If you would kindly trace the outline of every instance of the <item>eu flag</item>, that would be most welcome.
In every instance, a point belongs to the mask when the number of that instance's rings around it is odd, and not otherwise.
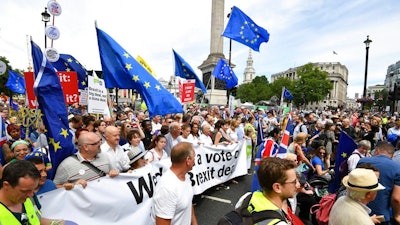
[[[78,88],[81,89],[85,89],[87,86],[87,75],[88,75],[87,71],[83,65],[82,66],[78,60],[77,60],[72,56],[68,54],[60,54],[60,56],[59,60],[51,64],[55,67],[53,68],[57,69],[59,71],[64,71],[69,72],[73,71],[77,72],[78,80]]]
[[[339,167],[342,163],[344,161],[350,156],[355,149],[357,149],[357,145],[353,139],[345,132],[341,130],[340,134],[338,146],[336,154],[335,163],[335,176],[333,181],[330,185],[329,190],[330,193],[335,193],[338,189],[340,186],[341,182],[339,174]]]
[[[174,113],[182,113],[183,111],[182,106],[174,96],[167,90],[138,62],[114,40],[110,36],[100,29],[96,28],[100,56],[105,84],[107,88],[111,88],[134,89],[138,91],[144,100],[148,109],[150,116],[163,115]]]
[[[226,82],[226,86],[225,87],[226,89],[234,87],[238,84],[238,79],[237,77],[231,68],[228,64],[224,59],[220,58],[220,59],[217,64],[213,71],[213,75],[217,78]]]
[[[49,173],[49,177],[52,178],[58,166],[64,159],[72,154],[74,150],[72,136],[69,132],[69,124],[67,116],[66,104],[64,98],[63,92],[61,87],[59,78],[54,68],[43,54],[39,46],[32,41],[31,40],[32,56],[35,76],[34,89],[38,104],[42,114],[42,119],[47,130],[47,135],[49,146],[49,152],[53,167],[52,172]]]
[[[289,100],[292,100],[293,98],[293,96],[290,91],[285,88],[284,89],[283,97]]]
[[[205,87],[203,83],[195,73],[193,69],[191,67],[180,55],[173,50],[175,62],[175,75],[181,77],[185,79],[194,79],[197,81],[196,82],[195,86],[199,88],[205,93],[207,92]]]
[[[269,38],[269,33],[263,28],[259,26],[255,23],[245,14],[238,8],[234,6],[231,12],[228,23],[222,35],[226,37],[234,40],[247,46],[256,51],[259,51],[260,44],[264,42],[268,42]]]
[[[3,144],[7,141],[6,130],[5,124],[1,116],[0,117],[0,164],[2,165],[6,165],[5,160],[2,149]]]
[[[13,92],[20,94],[25,94],[26,89],[24,77],[16,72],[11,70],[8,70],[8,79],[5,86]]]

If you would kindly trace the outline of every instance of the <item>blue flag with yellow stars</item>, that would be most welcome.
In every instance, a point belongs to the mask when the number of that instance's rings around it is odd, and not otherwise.
[[[6,133],[6,129],[5,124],[1,116],[0,117],[0,163],[1,165],[5,165],[6,163],[3,153],[2,148],[3,144],[6,143],[7,139]]]
[[[72,154],[74,150],[74,147],[71,133],[69,133],[69,124],[67,116],[66,104],[65,101],[59,78],[54,68],[50,63],[42,52],[39,46],[32,41],[31,42],[32,56],[34,67],[35,80],[34,85],[34,90],[42,115],[42,119],[47,131],[46,132],[48,140],[50,156],[53,168],[49,174],[49,178],[52,179],[57,167],[64,159]]]
[[[354,150],[357,149],[357,144],[346,132],[342,131],[340,133],[338,146],[337,149],[335,161],[335,174],[334,178],[331,182],[329,187],[329,191],[330,193],[334,193],[339,189],[341,182],[339,171],[339,168],[343,161],[347,160]]]
[[[255,51],[259,51],[259,46],[260,48],[261,43],[269,41],[269,34],[267,30],[259,26],[250,18],[238,8],[234,6],[230,14],[229,20],[225,29],[222,35],[245,45],[249,47]]]
[[[8,79],[5,86],[13,92],[20,94],[25,94],[26,89],[24,77],[16,72],[11,70],[8,70]]]
[[[148,110],[151,117],[158,115],[164,115],[174,113],[182,113],[183,111],[182,106],[177,99],[156,80],[151,74],[112,38],[102,30],[96,28],[100,56],[101,60],[103,77],[107,88],[134,89],[138,91],[145,102]]]
[[[283,97],[289,100],[292,100],[293,98],[293,96],[289,90],[287,90],[284,86],[284,90]]]
[[[177,53],[173,50],[175,62],[175,75],[181,77],[185,79],[195,79],[196,81],[195,86],[201,89],[203,93],[206,93],[207,92],[205,87],[203,83],[195,73],[194,71],[188,63]]]
[[[53,63],[52,62],[53,67],[59,71],[64,71],[69,72],[73,71],[77,72],[78,80],[78,89],[85,89],[87,86],[87,75],[88,75],[87,71],[83,65],[82,66],[78,60],[77,60],[72,56],[68,54],[60,54],[60,56],[59,60]]]
[[[238,79],[237,77],[231,68],[228,64],[224,59],[220,58],[220,59],[217,64],[213,71],[213,75],[217,78],[226,82],[226,84],[225,88],[230,88],[235,87],[238,83]]]

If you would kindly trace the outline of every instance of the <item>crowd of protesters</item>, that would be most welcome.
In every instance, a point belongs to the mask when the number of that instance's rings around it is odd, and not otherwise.
[[[363,112],[344,110],[330,111],[332,110],[301,111],[295,110],[285,114],[276,109],[265,110],[261,108],[253,109],[238,106],[231,110],[226,106],[203,106],[195,104],[188,105],[184,113],[150,117],[145,110],[135,110],[127,103],[113,105],[113,113],[111,117],[103,117],[88,114],[84,107],[74,103],[68,108],[70,128],[76,150],[76,155],[65,159],[56,170],[54,180],[48,180],[45,171],[51,169],[51,164],[46,156],[47,142],[43,125],[39,125],[31,135],[22,141],[20,137],[20,129],[14,118],[9,118],[9,108],[1,107],[1,116],[6,125],[7,140],[3,147],[2,154],[6,163],[25,159],[41,166],[42,180],[34,191],[40,193],[58,188],[72,189],[76,185],[85,186],[92,180],[107,174],[112,177],[125,172],[131,172],[144,165],[170,157],[173,147],[182,142],[188,142],[194,145],[204,144],[209,145],[228,145],[246,139],[252,140],[253,154],[257,163],[261,162],[265,156],[257,154],[258,147],[257,136],[263,133],[263,139],[271,138],[272,147],[279,146],[281,134],[287,127],[291,127],[288,154],[297,165],[297,171],[307,175],[305,181],[300,174],[301,185],[297,191],[311,197],[312,193],[304,188],[309,178],[322,177],[329,182],[334,174],[332,173],[339,144],[341,131],[345,132],[358,144],[358,148],[353,150],[358,154],[352,154],[349,161],[349,169],[354,170],[357,164],[363,162],[363,158],[374,158],[373,155],[386,155],[399,168],[400,157],[397,152],[400,135],[400,119],[397,114]],[[385,198],[378,195],[378,199],[387,201],[386,209],[374,208],[374,201],[370,201],[372,213],[386,216],[381,224],[394,224],[400,220],[396,214],[400,213],[400,199],[391,196],[400,189],[400,174],[396,168],[384,178],[387,182],[382,182],[388,192]],[[93,166],[85,166],[86,173],[81,174],[82,162],[89,160]],[[388,143],[394,150],[382,147],[382,143]],[[297,207],[289,202],[289,207],[295,212]],[[301,218],[305,224],[310,223],[307,219]],[[385,165],[380,171],[385,170],[389,170]],[[94,166],[100,171],[90,169]],[[33,158],[43,159],[37,162]]]

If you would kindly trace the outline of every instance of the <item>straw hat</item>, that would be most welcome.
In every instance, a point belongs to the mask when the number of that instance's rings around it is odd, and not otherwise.
[[[148,151],[144,151],[138,147],[131,147],[127,154],[129,158],[130,162],[131,165],[133,163],[144,156],[147,152]]]
[[[360,168],[356,168],[349,173],[349,175],[345,176],[342,181],[345,187],[351,190],[360,191],[362,192],[377,191],[385,189],[385,187],[379,183],[378,184],[378,179],[373,170],[369,169]]]

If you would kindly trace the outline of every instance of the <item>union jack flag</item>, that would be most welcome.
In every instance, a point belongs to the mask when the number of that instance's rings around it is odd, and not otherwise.
[[[290,114],[284,131],[282,135],[280,144],[279,148],[279,152],[277,154],[278,157],[282,158],[286,158],[287,149],[289,145],[290,133],[291,128],[292,124],[291,121],[291,117]]]

